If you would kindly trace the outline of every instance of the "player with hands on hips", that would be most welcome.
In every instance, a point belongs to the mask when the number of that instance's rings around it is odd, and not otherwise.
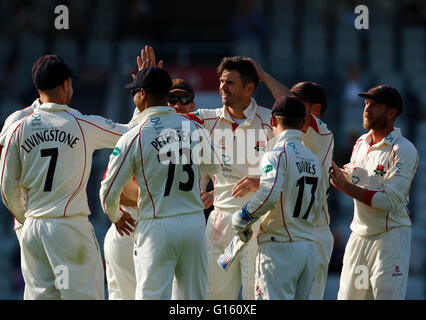
[[[170,299],[172,295],[172,283],[175,275],[180,299],[205,299],[207,278],[207,264],[205,230],[205,221],[199,186],[200,171],[210,174],[215,173],[221,168],[221,161],[204,128],[192,121],[177,113],[173,107],[167,106],[167,102],[172,83],[169,74],[160,68],[151,67],[140,70],[132,83],[126,86],[134,93],[134,102],[141,112],[141,123],[122,137],[116,145],[116,151],[110,157],[107,174],[101,185],[100,196],[103,209],[113,223],[124,215],[119,209],[119,198],[123,188],[134,175],[140,189],[138,201],[139,212],[135,235],[134,261],[136,278],[136,290],[135,299]],[[176,206],[176,198],[180,199],[179,206]]]
[[[339,300],[366,299],[385,300],[404,299],[407,287],[410,257],[411,239],[411,221],[408,211],[409,191],[418,166],[418,152],[412,143],[402,136],[399,128],[394,127],[395,118],[403,111],[403,100],[396,89],[386,85],[380,85],[358,95],[364,99],[363,124],[364,128],[369,131],[358,139],[353,149],[350,162],[341,169],[334,163],[331,178],[335,187],[354,199],[354,217],[350,227],[352,231],[345,249],[338,296]],[[361,269],[366,277],[362,285],[359,280]]]
[[[34,112],[34,109],[42,104],[40,98],[37,98],[31,105],[21,110],[14,111],[10,116],[8,116],[4,123],[3,127],[0,133],[0,156],[2,150],[7,143],[7,139],[8,131],[12,128],[14,123],[28,116]],[[15,217],[14,219],[13,228],[17,237],[19,244],[20,244],[21,233],[23,224],[21,224]],[[21,192],[23,199],[25,199],[25,193]]]
[[[34,108],[34,112],[13,124],[9,131],[5,148],[2,152],[1,175],[1,191],[3,201],[18,221],[24,224],[21,237],[21,268],[25,283],[24,299],[104,299],[104,273],[99,247],[89,220],[90,210],[88,206],[86,189],[92,162],[92,155],[95,150],[105,148],[113,148],[118,139],[129,129],[130,125],[120,125],[99,116],[84,115],[69,106],[73,95],[72,79],[73,73],[60,56],[48,55],[38,59],[33,66],[33,81],[39,93],[42,104]],[[68,286],[56,286],[55,272],[59,266],[66,267],[69,275]],[[25,191],[26,199],[21,198],[21,190]]]
[[[321,194],[317,187],[320,183],[322,178],[321,165],[317,157],[306,147],[302,144],[301,129],[306,114],[304,105],[297,97],[285,96],[276,100],[271,113],[271,121],[275,137],[267,143],[267,151],[261,159],[261,175],[259,189],[249,202],[232,215],[232,228],[238,234],[250,230],[251,224],[260,219],[260,229],[257,239],[259,246],[256,257],[255,298],[260,300],[267,299],[280,299],[284,300],[299,299],[308,299],[318,261],[318,255],[315,243],[313,219],[320,214]]]

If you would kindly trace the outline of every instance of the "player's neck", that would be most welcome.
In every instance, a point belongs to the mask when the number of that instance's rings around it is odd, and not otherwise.
[[[231,117],[235,119],[244,119],[246,118],[246,114],[245,116],[244,112],[248,107],[250,103],[250,102],[246,103],[243,103],[239,105],[229,106],[225,106],[227,109]]]
[[[66,98],[50,97],[45,96],[39,100],[43,103],[52,103],[60,105],[68,105],[68,102]]]
[[[380,142],[381,141],[391,132],[393,131],[393,125],[380,130],[372,129],[371,131],[372,143],[373,145]]]

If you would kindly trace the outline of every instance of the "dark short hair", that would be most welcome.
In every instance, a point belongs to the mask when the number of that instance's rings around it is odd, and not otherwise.
[[[292,118],[280,116],[276,115],[278,116],[274,116],[280,125],[284,126],[288,128],[294,128],[301,129],[304,123],[304,118]]]
[[[252,82],[257,86],[259,79],[257,75],[256,70],[251,62],[247,60],[240,56],[236,56],[232,57],[226,57],[222,59],[220,64],[217,69],[217,73],[220,77],[225,70],[230,71],[235,71],[239,72],[242,81],[245,86],[248,83]]]

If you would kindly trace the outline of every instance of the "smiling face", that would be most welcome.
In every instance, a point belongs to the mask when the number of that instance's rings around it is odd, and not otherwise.
[[[249,87],[250,83],[244,85],[240,76],[239,72],[234,70],[232,71],[224,70],[220,77],[220,81],[219,92],[221,96],[223,105],[233,108],[237,108],[250,102],[252,91]]]

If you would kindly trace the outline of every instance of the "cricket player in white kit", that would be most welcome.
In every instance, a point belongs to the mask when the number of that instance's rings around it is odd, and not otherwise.
[[[222,97],[223,107],[216,109],[200,109],[189,116],[203,125],[211,133],[212,139],[222,155],[224,164],[223,170],[213,176],[214,190],[214,209],[209,215],[206,232],[208,247],[209,270],[207,298],[217,300],[237,299],[241,286],[243,299],[254,300],[254,267],[257,244],[254,236],[226,271],[219,267],[217,260],[223,250],[234,236],[231,226],[232,214],[250,199],[258,188],[260,175],[259,162],[264,153],[267,141],[273,137],[270,122],[270,109],[259,106],[252,97],[254,91],[259,80],[271,85],[267,87],[272,91],[276,80],[259,68],[255,68],[254,61],[248,58],[234,57],[223,59],[218,68],[218,74],[220,78],[220,86],[219,91]],[[288,92],[285,88],[284,94]]]
[[[44,56],[36,61],[33,70],[33,80],[43,103],[35,108],[33,113],[14,123],[8,133],[7,142],[2,152],[1,173],[1,190],[3,202],[20,223],[25,223],[22,229],[21,244],[21,267],[25,282],[24,299],[104,299],[104,272],[98,244],[88,217],[90,211],[87,201],[86,187],[89,177],[93,151],[102,148],[112,148],[121,135],[128,130],[128,126],[118,125],[102,117],[82,115],[79,111],[69,107],[73,92],[72,85],[72,72],[59,56]],[[25,193],[26,202],[21,196],[21,189]]]
[[[318,188],[322,195],[321,214],[317,215],[313,222],[315,226],[314,232],[317,242],[319,261],[315,276],[314,284],[312,287],[310,298],[312,300],[322,300],[327,282],[328,269],[333,249],[334,239],[329,226],[330,220],[327,198],[330,185],[329,180],[330,173],[332,166],[332,160],[334,148],[334,136],[325,123],[320,120],[327,107],[327,98],[324,89],[314,82],[299,82],[291,88],[291,93],[302,100],[306,108],[307,114],[302,130],[302,143],[317,156],[321,164],[323,178]]]
[[[212,145],[207,133],[201,126],[176,113],[175,109],[166,105],[172,82],[168,74],[160,68],[151,67],[139,70],[134,82],[125,87],[132,89],[135,103],[141,112],[142,123],[123,136],[116,145],[115,152],[111,155],[107,174],[101,185],[100,196],[103,209],[113,223],[123,215],[119,210],[119,197],[124,186],[134,175],[138,183],[140,196],[138,201],[139,213],[137,226],[135,230],[135,250],[134,261],[137,285],[135,299],[170,299],[172,295],[172,282],[175,275],[180,297],[184,299],[205,299],[207,276],[207,261],[205,235],[205,221],[199,187],[200,169],[210,174],[220,170],[221,162]]]
[[[277,299],[281,300],[308,299],[314,280],[314,276],[318,261],[318,255],[315,240],[313,222],[320,213],[322,201],[320,188],[322,172],[321,165],[318,159],[303,143],[300,129],[303,125],[306,112],[304,104],[298,98],[287,96],[277,99],[271,112],[272,124],[275,137],[267,143],[267,151],[261,161],[261,176],[259,189],[251,200],[232,216],[232,226],[236,233],[240,233],[249,229],[253,223],[262,217],[259,233],[257,239],[259,246],[256,259],[256,299],[261,300]]]
[[[136,280],[133,257],[134,251],[134,247],[133,234],[121,236],[113,223],[108,230],[104,240],[104,252],[108,290],[108,298],[111,300],[135,300]],[[175,79],[171,88],[168,103],[169,106],[175,108],[177,113],[184,113],[193,112],[195,105],[193,101],[195,95],[192,86],[186,81],[182,79]],[[133,218],[137,220],[139,209],[137,208],[138,190],[138,185],[134,179],[124,187],[123,192],[120,198],[120,210],[130,213]],[[142,119],[137,116],[141,113],[136,107],[135,112],[137,121]],[[142,70],[147,63],[143,60],[144,64],[139,66]],[[176,289],[177,284],[174,279],[174,284],[173,288]],[[148,53],[151,48],[147,48]]]
[[[381,85],[371,89],[365,93],[360,93],[359,96],[365,98],[365,106],[363,116],[363,125],[369,132],[360,137],[354,147],[350,162],[341,170],[333,163],[332,179],[335,187],[354,198],[354,218],[350,226],[352,232],[345,249],[338,298],[342,300],[350,299],[359,300],[369,299],[382,300],[404,299],[408,280],[411,240],[411,222],[408,211],[409,191],[418,166],[418,153],[414,145],[401,135],[400,129],[394,127],[395,118],[402,112],[403,106],[402,98],[396,89],[385,85]]]

